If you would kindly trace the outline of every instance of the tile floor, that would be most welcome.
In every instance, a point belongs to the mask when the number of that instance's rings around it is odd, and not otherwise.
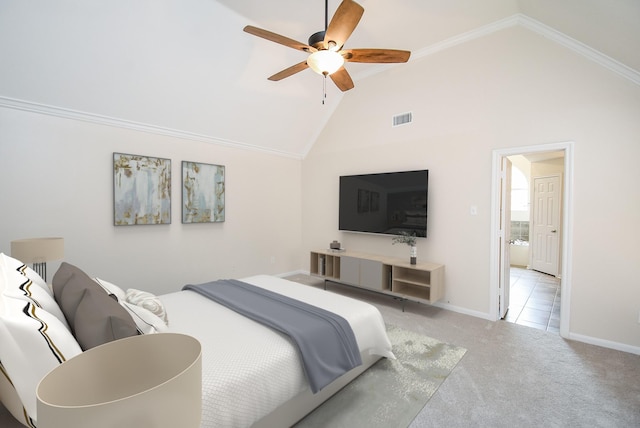
[[[556,277],[528,269],[512,266],[510,270],[511,282],[509,309],[504,320],[510,322],[552,332],[559,333],[560,319],[560,280]]]

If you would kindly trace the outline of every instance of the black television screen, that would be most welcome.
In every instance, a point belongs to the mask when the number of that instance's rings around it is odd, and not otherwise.
[[[428,170],[409,171],[341,176],[339,188],[339,230],[349,231],[398,235],[403,232],[420,237],[427,237],[427,231]]]

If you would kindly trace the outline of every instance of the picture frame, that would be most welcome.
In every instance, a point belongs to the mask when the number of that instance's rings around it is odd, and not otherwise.
[[[216,223],[225,221],[225,165],[219,165],[188,161],[182,161],[182,224],[201,223]]]
[[[113,152],[113,176],[114,226],[139,225],[158,225],[171,223],[171,159]]]

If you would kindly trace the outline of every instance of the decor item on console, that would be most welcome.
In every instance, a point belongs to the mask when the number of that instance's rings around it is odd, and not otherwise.
[[[34,271],[46,281],[47,280],[46,265],[47,261],[61,260],[64,256],[64,239],[60,237],[53,237],[49,238],[42,238],[20,239],[11,241],[11,254],[13,258],[18,259],[26,263],[32,263]]]
[[[114,153],[113,158],[114,184],[114,225],[171,224],[171,160],[152,157],[126,154]]]
[[[182,223],[200,223],[225,222],[225,166],[183,161],[182,164]]]
[[[400,235],[396,236],[392,239],[392,244],[395,245],[396,243],[407,244],[410,248],[410,264],[415,265],[417,261],[417,248],[416,243],[417,239],[415,235],[416,234],[410,235],[406,232],[400,232]]]

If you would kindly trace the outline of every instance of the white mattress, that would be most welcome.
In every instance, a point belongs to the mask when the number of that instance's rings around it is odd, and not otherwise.
[[[297,352],[288,338],[209,300],[205,297],[191,291],[181,291],[160,296],[168,313],[170,331],[192,335],[202,343],[203,385],[203,404],[202,427],[248,427],[258,420],[308,387]],[[334,312],[348,320],[355,334],[360,351],[389,358],[394,358],[381,314],[376,308],[369,304],[322,290],[267,275],[261,275],[240,279],[245,282],[271,290]]]

